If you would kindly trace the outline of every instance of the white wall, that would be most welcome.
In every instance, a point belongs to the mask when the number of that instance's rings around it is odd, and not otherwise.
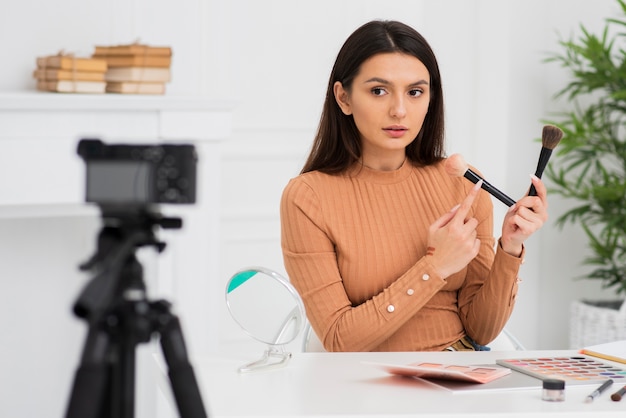
[[[426,36],[439,58],[446,96],[448,153],[460,152],[483,172],[488,180],[515,198],[526,191],[538,157],[541,121],[561,105],[551,97],[566,81],[560,68],[542,62],[547,53],[557,50],[558,34],[568,37],[581,22],[591,29],[601,28],[605,17],[618,13],[617,3],[611,0],[528,0],[524,2],[493,0],[343,0],[319,0],[312,2],[240,0],[167,0],[57,1],[25,0],[0,4],[0,46],[5,58],[0,69],[0,92],[33,89],[31,74],[36,56],[64,50],[88,55],[96,44],[129,43],[138,38],[147,43],[172,45],[174,51],[173,80],[168,86],[168,94],[202,95],[236,100],[233,137],[223,147],[222,175],[221,275],[212,279],[225,284],[231,274],[245,265],[262,265],[284,272],[280,250],[278,208],[282,187],[299,172],[315,130],[330,69],[340,45],[357,26],[373,18],[398,19],[410,24]],[[0,379],[0,392],[7,394],[17,373],[21,380],[36,379],[38,374],[72,373],[64,365],[74,365],[83,336],[69,315],[69,306],[75,295],[48,294],[56,303],[44,305],[54,313],[41,312],[30,301],[31,292],[42,292],[56,280],[72,280],[80,288],[75,265],[86,254],[84,242],[93,242],[93,225],[84,219],[51,219],[46,224],[0,220],[0,273],[4,303],[0,309],[11,332],[0,335],[0,348],[21,339],[27,342],[21,355]],[[601,294],[598,284],[572,280],[583,271],[578,262],[584,256],[585,242],[581,233],[573,228],[560,231],[551,222],[528,242],[528,256],[522,272],[523,280],[518,304],[508,327],[530,348],[559,348],[567,346],[568,304],[574,298]],[[0,406],[1,416],[59,416],[65,405],[66,387],[43,395],[38,407],[4,399]],[[220,306],[220,329],[213,330],[225,350],[247,342],[228,315],[224,306]],[[17,364],[27,364],[34,357],[51,364],[50,370],[20,368]],[[47,243],[54,242],[64,230],[63,251],[47,252]],[[550,201],[553,221],[565,205],[553,196]],[[506,209],[495,200],[498,223]],[[25,270],[19,259],[40,261]],[[25,156],[22,168],[33,169]],[[0,167],[3,180],[12,174]],[[65,355],[65,363],[56,360]]]

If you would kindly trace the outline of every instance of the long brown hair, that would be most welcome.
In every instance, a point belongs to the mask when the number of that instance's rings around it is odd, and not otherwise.
[[[335,82],[341,82],[345,90],[349,92],[363,62],[376,54],[394,52],[400,52],[416,57],[425,65],[430,75],[430,98],[429,109],[420,131],[414,141],[406,147],[406,154],[408,159],[420,165],[429,165],[442,159],[444,155],[444,112],[442,88],[439,69],[435,55],[428,43],[416,30],[400,22],[375,20],[364,24],[350,35],[340,50],[330,75],[324,104],[317,132],[309,155],[301,173],[317,170],[327,173],[337,173],[343,171],[359,159],[361,155],[361,143],[359,133],[352,116],[344,114],[336,102],[333,90]]]

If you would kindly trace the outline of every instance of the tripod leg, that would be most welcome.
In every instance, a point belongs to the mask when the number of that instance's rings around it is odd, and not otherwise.
[[[109,373],[110,369],[107,359],[110,343],[109,337],[105,331],[95,327],[89,330],[82,356],[80,365],[76,372],[66,416],[68,418],[101,418],[106,407],[105,402],[108,392]]]
[[[161,313],[159,316],[159,322],[161,326],[159,330],[160,336],[160,341],[165,360],[168,365],[170,382],[181,418],[206,418],[207,414],[205,410],[192,366],[189,362],[180,323],[177,317],[169,312],[169,305],[164,302],[155,302],[160,305],[158,309]]]
[[[116,354],[117,361],[112,368],[111,375],[111,387],[116,389],[111,392],[111,400],[112,410],[117,412],[111,417],[120,418],[133,418],[135,413],[135,353],[136,345],[131,335],[120,341],[118,345],[119,350]]]

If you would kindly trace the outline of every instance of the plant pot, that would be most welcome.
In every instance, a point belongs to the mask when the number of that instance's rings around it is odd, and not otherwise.
[[[626,303],[622,300],[603,300],[599,301],[580,300],[572,302],[570,309],[571,316],[570,323],[570,348],[574,349],[578,349],[589,346],[619,340],[626,340]]]

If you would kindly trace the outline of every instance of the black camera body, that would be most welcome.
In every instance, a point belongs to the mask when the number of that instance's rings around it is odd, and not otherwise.
[[[194,145],[186,144],[106,144],[98,139],[80,139],[77,152],[86,163],[86,201],[111,206],[139,206],[153,204],[193,204],[196,199],[196,187],[197,155]]]

